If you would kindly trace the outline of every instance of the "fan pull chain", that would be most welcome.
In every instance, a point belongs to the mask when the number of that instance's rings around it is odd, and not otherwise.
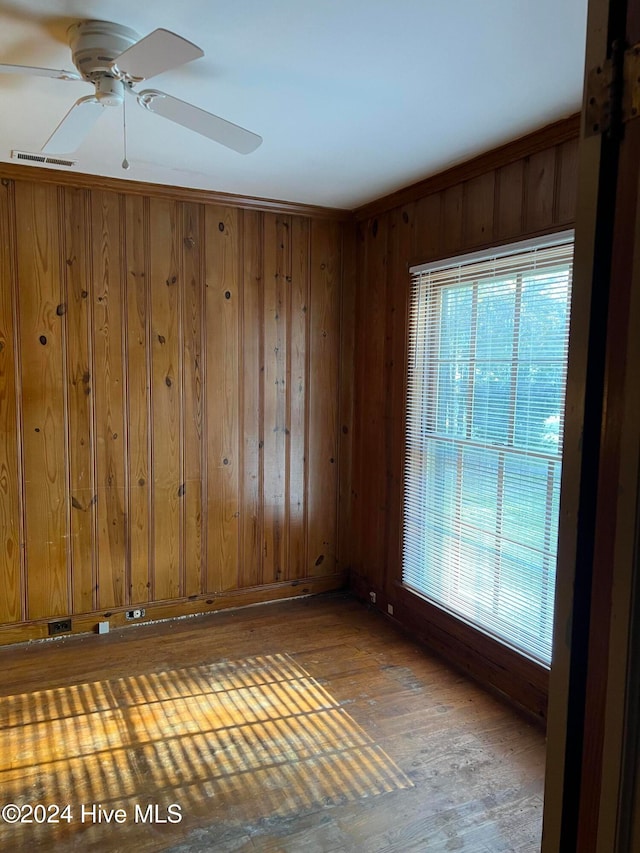
[[[123,103],[123,137],[124,157],[121,165],[124,170],[128,170],[130,167],[127,157],[127,148],[126,125],[126,92],[124,92]]]

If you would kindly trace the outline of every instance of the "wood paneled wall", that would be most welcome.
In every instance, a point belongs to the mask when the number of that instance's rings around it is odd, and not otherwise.
[[[277,213],[131,193],[4,178],[0,191],[0,643],[47,633],[42,620],[71,614],[79,630],[96,623],[95,614],[109,613],[116,624],[126,605],[144,606],[157,617],[341,586],[346,577],[337,561],[340,482],[349,476],[350,449],[341,429],[351,401],[340,395],[342,302],[344,224],[336,219]]]
[[[351,566],[353,587],[368,598],[369,590],[377,593],[377,606],[385,612],[391,603],[395,617],[448,655],[460,641],[422,611],[411,611],[412,603],[401,587],[402,484],[407,316],[411,264],[450,256],[573,226],[575,210],[578,123],[574,117],[485,156],[364,208],[359,213],[357,244],[357,268],[352,506]],[[459,653],[457,662],[509,693],[510,673],[498,673],[505,662],[487,663],[484,672],[469,661],[474,638],[467,638],[467,647]],[[543,713],[546,685],[544,678],[533,672],[526,677],[538,681],[531,693],[521,699],[538,714]]]

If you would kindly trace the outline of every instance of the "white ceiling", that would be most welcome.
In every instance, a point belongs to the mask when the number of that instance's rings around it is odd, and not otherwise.
[[[351,209],[577,111],[581,106],[587,0],[348,0],[157,0],[153,3],[130,0],[4,0],[0,5],[0,62],[73,69],[65,36],[67,26],[77,20],[91,18],[113,21],[134,28],[141,36],[160,26],[174,31],[204,48],[204,58],[145,82],[263,135],[263,146],[248,156],[239,155],[129,103],[127,112],[129,172],[123,172],[121,110],[108,110],[78,150],[75,171]],[[87,83],[0,74],[0,160],[10,161],[12,149],[37,152],[74,101],[94,90]]]

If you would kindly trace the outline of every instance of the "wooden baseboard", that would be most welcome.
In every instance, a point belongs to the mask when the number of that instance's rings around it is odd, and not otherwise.
[[[529,659],[431,603],[399,584],[394,587],[392,599],[382,590],[372,586],[367,579],[352,572],[350,582],[351,591],[361,600],[379,610],[407,634],[420,642],[494,693],[506,699],[529,718],[542,725],[546,725],[549,673],[547,668]],[[392,605],[393,615],[389,615],[388,604]],[[371,592],[375,593],[375,604],[371,599]]]
[[[316,577],[310,577],[284,582],[171,601],[135,604],[111,609],[70,616],[64,614],[36,621],[0,626],[0,646],[36,640],[49,639],[48,622],[71,618],[72,630],[58,635],[67,637],[74,634],[95,633],[99,622],[108,621],[110,629],[141,624],[184,616],[204,614],[222,610],[328,592],[344,588],[348,581],[348,575],[345,571],[334,574]],[[126,611],[134,608],[145,608],[145,617],[133,621],[126,619]]]

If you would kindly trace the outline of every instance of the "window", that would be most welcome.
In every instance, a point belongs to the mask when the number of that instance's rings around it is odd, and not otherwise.
[[[403,582],[407,587],[542,663],[550,664],[552,636],[573,243],[568,233],[550,239],[511,246],[497,252],[472,255],[412,270],[410,313],[404,491]]]

